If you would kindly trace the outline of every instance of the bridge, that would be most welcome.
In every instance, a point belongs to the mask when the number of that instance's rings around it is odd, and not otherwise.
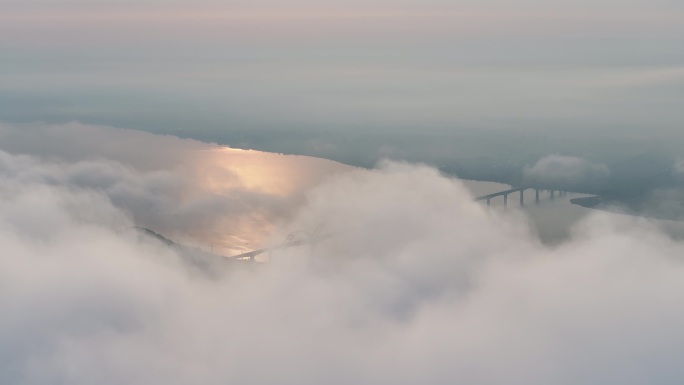
[[[524,192],[529,189],[533,189],[530,187],[523,186],[519,187],[514,187],[510,189],[486,195],[481,196],[476,198],[475,201],[486,201],[488,206],[491,204],[491,200],[498,197],[503,196],[504,202],[504,207],[508,207],[508,195],[515,193],[519,193],[519,200],[520,206],[524,206]],[[540,192],[544,190],[535,188],[535,203],[539,205],[540,199]],[[551,199],[554,199],[556,191],[554,190],[545,190],[549,192]],[[562,191],[558,191],[560,197],[566,193]]]
[[[305,245],[310,245],[315,246],[316,244],[338,235],[330,233],[324,234],[319,234],[321,226],[321,224],[312,234],[304,231],[296,231],[289,234],[281,244],[267,247],[227,257],[226,258],[237,260],[245,260],[254,261],[257,256],[263,254],[268,253],[269,255],[274,251],[286,249],[293,247]],[[303,234],[304,238],[298,239],[296,237]]]

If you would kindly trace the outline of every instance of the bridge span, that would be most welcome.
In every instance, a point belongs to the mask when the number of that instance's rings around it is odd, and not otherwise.
[[[526,186],[521,186],[519,187],[513,187],[510,189],[498,192],[477,197],[475,201],[486,201],[488,206],[491,204],[491,200],[498,197],[503,196],[504,202],[504,206],[507,207],[508,205],[508,195],[515,193],[519,193],[519,200],[520,206],[525,206],[524,197],[524,192],[527,190],[533,188]],[[554,190],[545,190],[534,188],[535,192],[535,202],[537,205],[540,201],[540,195],[541,191],[548,191],[551,199],[554,199],[556,191]],[[559,197],[565,193],[562,191],[558,191]]]
[[[319,235],[315,234],[303,239],[293,239],[289,235],[282,244],[263,248],[251,251],[236,255],[226,257],[226,258],[238,260],[247,260],[254,261],[257,256],[266,253],[271,253],[274,251],[286,249],[293,247],[305,245],[310,245],[314,246],[318,243],[335,236],[337,234],[327,234]]]

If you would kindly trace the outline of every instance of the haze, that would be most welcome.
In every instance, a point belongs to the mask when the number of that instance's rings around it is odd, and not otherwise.
[[[465,149],[483,145],[481,156],[522,134],[542,132],[550,137],[543,152],[537,143],[521,150],[532,159],[559,152],[582,157],[602,157],[599,151],[564,147],[566,137],[583,144],[608,137],[622,139],[657,135],[661,143],[681,142],[682,90],[684,83],[684,8],[679,1],[455,1],[193,1],[88,2],[76,1],[3,1],[0,45],[3,55],[0,96],[2,119],[18,122],[68,122],[73,120],[166,133],[247,148],[321,156],[368,167],[384,156],[448,165],[464,163],[450,147],[466,141]],[[360,134],[364,143],[354,141]]]

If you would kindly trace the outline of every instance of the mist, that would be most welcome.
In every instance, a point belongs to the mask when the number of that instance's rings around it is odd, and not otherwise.
[[[87,162],[88,136],[102,138],[103,146],[120,135],[135,145],[171,150],[212,147],[201,143],[122,130],[76,125],[56,127],[63,144],[43,141],[40,152],[50,155],[27,154],[29,145],[19,139],[54,129],[4,126],[0,165],[0,309],[0,381],[9,384],[147,384],[151,383],[360,384],[468,383],[473,384],[680,383],[684,376],[678,357],[684,353],[681,334],[684,267],[681,262],[684,244],[665,235],[648,220],[597,213],[575,226],[569,239],[554,247],[543,245],[522,213],[493,210],[475,202],[463,183],[427,166],[386,161],[371,170],[351,169],[315,181],[262,238],[263,245],[278,241],[293,231],[311,231],[318,226],[335,236],[315,245],[274,252],[269,263],[244,263],[217,275],[206,275],[189,268],[177,252],[154,239],[123,234],[119,229],[136,223],[135,201],[114,199],[110,180],[116,178],[118,189],[135,191],[153,203],[163,195],[169,206],[186,204],[172,188],[156,190],[157,174],[177,175],[176,164],[128,159],[126,146],[112,146]],[[173,222],[157,222],[183,231],[194,224],[192,216],[179,215]],[[229,213],[241,204],[230,193],[220,197]],[[205,152],[187,151],[184,162],[191,164]],[[200,183],[192,197],[211,193]],[[57,155],[68,142],[70,157]],[[81,169],[94,170],[83,182]]]

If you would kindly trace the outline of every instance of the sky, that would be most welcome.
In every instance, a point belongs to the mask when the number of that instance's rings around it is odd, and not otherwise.
[[[462,160],[433,158],[431,149],[445,143],[465,142],[467,135],[486,141],[486,151],[498,147],[500,135],[543,132],[557,141],[545,154],[534,154],[533,161],[544,155],[584,156],[582,149],[562,147],[568,133],[595,141],[608,135],[617,140],[656,134],[661,142],[682,141],[681,131],[684,76],[684,8],[679,1],[500,1],[205,1],[1,1],[0,46],[3,57],[0,78],[0,117],[3,121],[64,123],[76,121],[164,133],[247,148],[319,156],[368,167],[387,154],[387,142],[395,141],[393,157],[456,166]],[[358,153],[348,147],[359,138],[368,146]],[[424,132],[441,139],[419,143]]]

